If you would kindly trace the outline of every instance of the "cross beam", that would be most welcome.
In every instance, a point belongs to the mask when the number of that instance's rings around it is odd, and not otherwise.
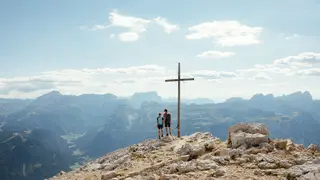
[[[180,63],[178,63],[178,78],[176,79],[168,79],[164,81],[167,82],[178,82],[178,109],[177,113],[178,125],[177,124],[178,130],[178,137],[180,137],[180,85],[181,81],[191,81],[195,79],[193,78],[181,78]]]

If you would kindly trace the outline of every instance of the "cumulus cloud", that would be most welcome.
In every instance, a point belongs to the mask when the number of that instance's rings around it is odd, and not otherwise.
[[[152,22],[153,21],[149,20],[132,16],[129,16],[121,14],[115,10],[109,13],[109,24],[105,25],[96,25],[90,28],[86,26],[81,26],[80,29],[85,30],[90,30],[94,31],[99,30],[103,30],[109,28],[120,28],[125,29],[125,32],[120,33],[119,32],[118,37],[120,41],[128,42],[137,41],[142,33],[147,31],[148,24]],[[109,37],[112,38],[116,36],[113,34]]]
[[[213,21],[211,22],[206,22],[190,27],[189,30],[191,33],[186,36],[186,39],[192,40],[210,38],[214,38],[217,44],[224,46],[249,45],[252,44],[259,44],[260,42],[259,38],[261,31],[262,33],[263,28],[259,27],[251,27],[247,25],[242,24],[237,21]]]
[[[139,39],[139,34],[134,32],[128,32],[124,33],[120,33],[118,36],[119,40],[126,42],[131,42],[135,41]]]
[[[196,57],[201,58],[224,58],[232,56],[236,55],[235,54],[234,52],[229,52],[213,51],[206,51],[202,53],[196,56]]]
[[[295,73],[296,75],[309,76],[320,76],[320,68],[309,68],[311,69],[306,69],[300,70]]]
[[[89,28],[85,26],[80,27],[81,29],[98,30],[103,30],[109,28],[120,28],[125,29],[125,32],[120,32],[117,36],[120,41],[127,42],[131,42],[139,40],[140,37],[142,33],[146,32],[150,23],[155,22],[155,23],[163,28],[165,32],[169,34],[175,31],[179,30],[179,26],[168,22],[169,21],[165,18],[159,17],[152,19],[145,19],[137,17],[120,14],[118,11],[115,10],[109,13],[109,24],[107,25],[96,25],[90,28]],[[112,38],[116,35],[110,35],[110,38]]]
[[[122,15],[115,11],[114,11],[109,14],[110,27],[119,27],[127,29],[128,32],[120,33],[118,36],[118,37],[120,41],[129,42],[135,41],[139,39],[140,34],[146,31],[147,29],[148,24],[152,22],[149,20],[131,16],[128,16]]]
[[[269,64],[258,64],[250,68],[246,69],[240,69],[236,71],[239,72],[249,73],[256,72],[265,72],[279,74],[291,76],[294,75],[303,75],[307,76],[308,75],[313,76],[317,74],[319,68],[316,68],[302,69],[306,67],[311,67],[315,65],[320,64],[320,53],[310,52],[305,52],[294,56],[290,56],[274,60],[273,63]]]
[[[0,94],[7,94],[12,91],[27,93],[40,90],[50,90],[55,88],[58,86],[62,86],[69,85],[73,86],[81,82],[78,81],[62,79],[58,80],[53,77],[40,76],[36,76],[34,77],[19,77],[4,79],[5,78],[0,79]]]
[[[152,82],[163,82],[166,76],[170,75],[171,71],[161,66],[149,64],[149,65],[136,66],[117,68],[107,68],[85,69],[66,69],[54,71],[49,71],[43,72],[36,76],[28,77],[0,78],[0,97],[10,94],[14,96],[19,95],[19,93],[37,94],[33,92],[42,92],[46,90],[58,90],[64,92],[76,94],[87,93],[105,93],[107,86],[109,91],[112,87],[114,91],[122,89],[115,88],[124,85],[137,84]]]
[[[277,65],[287,65],[304,66],[310,66],[314,64],[320,64],[320,53],[308,52],[303,52],[305,53],[301,53],[295,56],[290,56],[283,58],[282,58],[275,60],[274,64]]]
[[[197,78],[206,79],[217,79],[230,78],[234,78],[238,76],[236,73],[232,72],[219,71],[203,70],[197,70],[199,71],[195,71],[187,74],[187,75],[192,76]]]
[[[154,18],[155,23],[164,28],[164,31],[169,34],[175,31],[179,30],[179,26],[174,24],[169,23],[167,20],[167,19],[160,17],[156,17],[158,18]]]
[[[17,93],[31,94],[37,92],[56,90],[67,93],[75,94],[90,93],[104,93],[108,92],[113,93],[125,93],[138,91],[155,90],[162,87],[161,83],[165,83],[165,79],[177,79],[176,70],[172,70],[161,66],[149,64],[151,65],[136,66],[119,68],[107,68],[85,69],[66,69],[54,71],[49,71],[43,72],[36,76],[30,77],[24,77],[4,78],[0,79],[0,97],[10,94],[18,95]],[[219,82],[225,79],[239,77],[236,73],[231,72],[203,70],[187,72],[181,75],[184,78],[191,77],[208,81],[214,81]],[[172,85],[173,89],[176,86]]]
[[[258,74],[251,78],[248,79],[255,80],[272,80],[272,78],[268,76],[264,73],[258,73]]]
[[[123,15],[120,14],[116,11],[111,11],[109,15],[109,20],[111,24],[110,26],[115,27],[120,27],[129,29],[132,32],[141,33],[146,31],[147,29],[147,25],[152,21],[136,17]]]
[[[297,34],[293,34],[293,35],[285,37],[286,40],[291,40],[292,39],[299,38],[301,36]]]

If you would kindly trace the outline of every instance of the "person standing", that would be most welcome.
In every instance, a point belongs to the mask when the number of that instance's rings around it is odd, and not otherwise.
[[[160,136],[160,130],[161,132],[161,137],[163,137],[163,124],[164,120],[162,116],[161,118],[161,113],[159,113],[157,118],[157,122],[156,126],[158,130],[158,138],[161,139]]]
[[[168,112],[166,108],[164,111],[163,117],[165,124],[166,132],[166,136],[170,135],[169,134],[169,132],[171,136],[172,135],[171,126],[171,114],[169,113]]]

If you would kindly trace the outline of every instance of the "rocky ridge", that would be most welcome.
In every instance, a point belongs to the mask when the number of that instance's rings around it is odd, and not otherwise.
[[[262,124],[237,124],[229,128],[228,136],[228,140],[224,142],[208,133],[202,133],[198,132],[191,135],[178,138],[171,136],[164,137],[162,140],[148,140],[132,146],[115,151],[70,172],[61,172],[49,180],[159,180],[183,180],[194,179],[203,180],[218,179],[263,180],[267,179],[274,180],[282,179],[295,180],[320,180],[320,146],[312,144],[306,149],[303,145],[295,144],[291,139],[270,139],[268,127]]]

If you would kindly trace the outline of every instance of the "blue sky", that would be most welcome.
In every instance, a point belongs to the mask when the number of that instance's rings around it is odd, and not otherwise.
[[[138,91],[156,90],[161,95],[167,97],[176,95],[176,85],[172,83],[164,83],[163,79],[173,77],[176,73],[177,62],[181,62],[182,70],[185,76],[195,77],[196,81],[183,84],[184,97],[207,97],[215,99],[223,99],[234,96],[249,97],[256,93],[273,93],[277,95],[285,94],[300,90],[309,90],[316,98],[320,98],[320,86],[318,82],[320,75],[320,0],[284,0],[256,1],[252,0],[236,1],[201,0],[197,1],[177,0],[149,1],[145,0],[127,1],[120,0],[114,1],[86,1],[82,0],[74,1],[39,1],[34,0],[24,1],[0,1],[0,63],[0,97],[35,97],[51,90],[58,90],[66,94],[97,93],[113,93],[124,97]]]

